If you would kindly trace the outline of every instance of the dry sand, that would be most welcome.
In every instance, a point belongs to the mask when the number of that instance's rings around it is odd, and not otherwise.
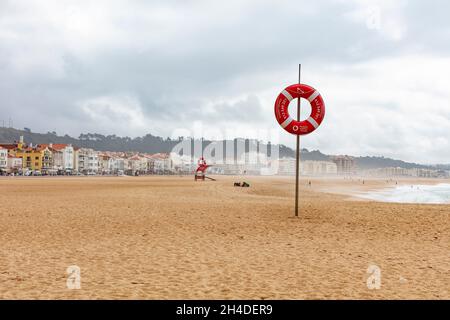
[[[428,298],[450,299],[450,205],[391,204],[362,200],[355,201],[347,195],[358,190],[378,188],[393,184],[384,180],[354,181],[339,179],[313,180],[311,189],[306,186],[306,179],[302,179],[301,198],[301,218],[293,219],[293,178],[244,177],[252,188],[234,188],[232,182],[244,179],[219,176],[218,181],[194,182],[192,177],[136,177],[0,178],[0,298],[9,299],[225,299],[330,299]],[[66,267],[77,264],[81,269],[81,290],[69,290],[66,286]],[[369,290],[366,285],[367,269],[372,263],[382,268],[381,289]]]

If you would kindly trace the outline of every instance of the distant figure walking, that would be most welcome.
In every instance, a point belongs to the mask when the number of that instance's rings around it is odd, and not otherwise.
[[[312,184],[310,180],[309,180],[308,184],[309,186],[310,188]]]

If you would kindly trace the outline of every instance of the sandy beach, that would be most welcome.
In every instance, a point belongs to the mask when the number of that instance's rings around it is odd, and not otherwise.
[[[293,218],[294,177],[233,177],[217,176],[218,181],[194,182],[192,177],[112,177],[0,178],[0,298],[5,299],[346,299],[450,299],[450,205],[400,204],[369,201],[355,198],[352,193],[392,186],[395,182],[383,180],[365,180],[364,186],[358,179],[313,179],[311,188],[307,186],[307,178],[302,178],[300,218]],[[66,267],[77,264],[81,270],[81,290],[68,290]],[[366,283],[368,265],[377,265],[381,270],[381,289],[369,290]],[[246,180],[251,184],[250,188],[233,188],[233,182]],[[424,180],[419,183],[438,183],[438,180]],[[413,183],[410,179],[399,183]]]

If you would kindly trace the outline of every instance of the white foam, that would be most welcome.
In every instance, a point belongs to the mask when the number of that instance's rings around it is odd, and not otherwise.
[[[442,183],[441,184],[431,185],[403,185],[367,193],[358,195],[359,197],[379,201],[386,202],[409,203],[441,204],[450,203],[450,184]]]

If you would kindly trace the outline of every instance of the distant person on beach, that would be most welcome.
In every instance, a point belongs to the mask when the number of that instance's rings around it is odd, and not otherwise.
[[[311,187],[311,181],[308,182],[309,187]]]

